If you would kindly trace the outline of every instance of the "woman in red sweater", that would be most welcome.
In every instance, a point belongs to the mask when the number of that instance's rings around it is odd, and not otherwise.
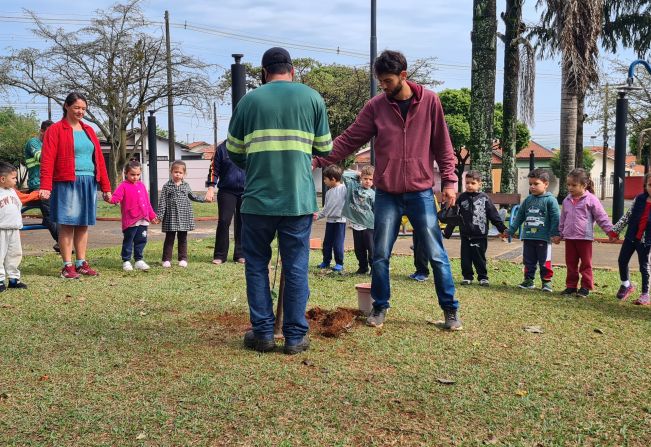
[[[59,225],[59,244],[63,261],[62,277],[66,279],[77,279],[82,275],[94,276],[98,274],[85,260],[88,237],[88,226],[95,224],[97,200],[97,185],[99,184],[106,202],[111,199],[111,188],[104,160],[98,139],[93,129],[82,121],[87,109],[87,101],[83,94],[73,92],[68,95],[64,103],[62,120],[50,126],[44,135],[41,162],[41,187],[39,194],[44,199],[51,198],[51,220]],[[73,245],[77,256],[76,265],[72,264],[72,253]]]

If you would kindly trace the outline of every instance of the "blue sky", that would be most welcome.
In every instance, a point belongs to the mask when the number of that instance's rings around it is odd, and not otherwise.
[[[232,63],[231,53],[244,53],[244,61],[257,64],[266,48],[280,44],[286,46],[293,57],[311,57],[325,63],[360,65],[368,63],[370,23],[370,1],[258,0],[187,0],[183,2],[164,0],[143,0],[142,6],[148,19],[162,22],[165,9],[169,11],[172,23],[204,26],[225,34],[217,35],[173,26],[171,32],[172,41],[204,61],[226,67]],[[418,0],[386,1],[378,0],[377,11],[378,52],[386,48],[402,50],[409,60],[426,57],[437,57],[438,69],[434,76],[444,83],[436,89],[470,87],[472,0]],[[537,61],[537,73],[535,111],[536,121],[532,131],[533,139],[548,147],[558,147],[560,122],[560,69],[556,60]],[[97,9],[107,9],[114,3],[109,0],[91,0],[65,3],[40,0],[25,0],[19,4],[1,3],[0,16],[9,17],[23,14],[22,8],[33,10],[43,17],[88,20]],[[201,140],[212,142],[212,122],[189,110],[175,109],[177,139],[194,141]],[[18,48],[43,45],[31,33],[32,25],[0,17],[3,31],[0,35],[0,47],[4,54],[7,47]],[[0,106],[13,105],[20,111],[36,110],[40,117],[46,118],[45,100],[22,94],[12,97],[0,97]],[[218,134],[221,139],[225,136],[231,104],[221,104],[218,111],[219,119]],[[503,46],[498,43],[496,100],[501,101]],[[528,22],[535,22],[540,14],[535,11],[535,0],[526,0],[524,18]],[[595,125],[587,125],[584,132],[586,146],[591,143],[590,136],[598,133]],[[159,126],[167,128],[167,118],[164,111],[157,115]],[[621,52],[622,58],[634,60],[632,53]],[[498,14],[504,10],[504,0],[498,0]],[[237,36],[253,36],[257,42],[246,41]],[[312,49],[298,48],[288,44],[308,45]],[[223,72],[217,68],[214,73],[215,79]],[[162,33],[162,28],[154,28],[151,32]],[[337,48],[345,52],[336,55]],[[228,37],[227,32],[239,35]]]

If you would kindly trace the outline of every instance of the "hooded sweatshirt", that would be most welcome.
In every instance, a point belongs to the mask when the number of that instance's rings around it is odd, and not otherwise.
[[[560,210],[556,199],[550,192],[546,192],[540,195],[535,195],[531,194],[524,200],[519,209],[515,219],[509,228],[509,232],[512,236],[522,224],[521,239],[526,240],[541,240],[549,242],[551,237],[559,236],[559,226]]]

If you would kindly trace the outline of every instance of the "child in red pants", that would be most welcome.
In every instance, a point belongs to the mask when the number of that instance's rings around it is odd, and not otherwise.
[[[587,297],[593,288],[592,255],[592,245],[594,238],[593,228],[595,221],[608,234],[612,229],[612,225],[601,203],[594,194],[593,184],[587,172],[579,168],[570,172],[567,178],[568,196],[564,199],[560,219],[559,228],[560,236],[552,239],[554,243],[560,242],[561,237],[565,242],[565,258],[567,269],[566,288],[561,295],[575,295],[579,297]],[[579,277],[581,273],[581,285],[578,289]]]

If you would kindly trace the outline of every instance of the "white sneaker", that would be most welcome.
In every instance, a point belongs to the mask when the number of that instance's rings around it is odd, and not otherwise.
[[[133,267],[130,261],[124,261],[123,264],[123,270],[126,271],[133,271]]]
[[[143,260],[137,260],[134,265],[135,269],[145,271],[150,269],[150,266]]]
[[[170,268],[171,266],[171,262],[169,261],[163,261],[162,263],[162,267],[165,268]]]
[[[178,264],[179,266],[184,268],[187,267],[188,264],[186,260],[180,260]]]

